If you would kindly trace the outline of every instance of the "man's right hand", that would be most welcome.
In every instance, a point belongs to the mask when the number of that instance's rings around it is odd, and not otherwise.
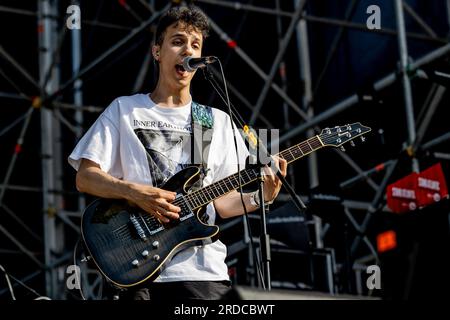
[[[129,200],[147,212],[155,216],[163,222],[168,223],[172,219],[178,219],[181,208],[170,203],[175,200],[176,193],[158,188],[139,184],[131,184],[130,187],[132,192],[130,193]]]
[[[172,219],[178,219],[181,208],[170,203],[175,199],[176,193],[158,188],[150,186],[124,181],[116,178],[103,171],[97,163],[87,159],[82,159],[80,166],[77,173],[76,180],[77,189],[81,192],[88,193],[98,197],[118,199],[125,199],[135,204],[147,212],[155,216],[163,222],[167,223]]]

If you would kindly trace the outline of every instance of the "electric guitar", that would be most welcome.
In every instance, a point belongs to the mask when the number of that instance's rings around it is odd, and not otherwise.
[[[175,192],[177,196],[173,203],[181,208],[180,218],[167,223],[163,223],[153,216],[123,200],[97,199],[86,208],[82,216],[81,227],[82,238],[90,258],[102,274],[115,285],[121,287],[130,287],[156,278],[164,265],[179,251],[187,247],[214,242],[220,228],[216,225],[207,225],[201,218],[208,203],[230,192],[239,188],[239,175],[241,180],[241,185],[246,185],[257,179],[259,167],[247,168],[240,171],[240,175],[236,173],[195,191],[190,191],[191,186],[200,178],[200,168],[194,165],[181,170],[164,183],[160,188]],[[345,143],[372,130],[358,123],[353,124],[324,129],[320,134],[308,139],[281,152],[276,156],[286,159],[288,163],[295,161],[323,147],[340,147]]]

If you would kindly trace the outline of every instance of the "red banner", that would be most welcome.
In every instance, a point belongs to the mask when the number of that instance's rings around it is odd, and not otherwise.
[[[415,210],[418,206],[416,194],[417,177],[417,173],[413,173],[387,186],[387,205],[393,212],[398,213],[402,213]]]
[[[419,173],[413,173],[391,184],[387,188],[387,205],[394,213],[402,213],[415,210],[439,201],[445,197],[448,198],[449,195],[443,171],[440,163],[439,163]]]
[[[420,207],[426,206],[439,201],[445,197],[448,197],[448,191],[442,168],[439,163],[419,173],[416,192],[417,197]]]

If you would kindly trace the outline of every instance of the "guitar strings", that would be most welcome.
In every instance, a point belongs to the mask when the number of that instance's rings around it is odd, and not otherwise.
[[[284,159],[286,159],[290,156],[295,159],[299,150],[301,152],[301,156],[307,155],[307,154],[324,146],[320,141],[321,139],[326,145],[334,141],[336,136],[339,136],[339,132],[329,133],[328,137],[324,137],[320,135],[315,136],[305,141],[291,147],[277,154],[279,156]],[[214,188],[220,195],[219,187],[223,192],[224,187],[228,188],[229,187],[235,188],[233,182],[239,183],[234,175],[228,177],[220,180],[204,188],[208,188],[210,189],[206,191],[208,195],[212,194],[215,199]],[[201,198],[201,194],[204,193],[204,189],[201,189],[196,191],[185,196],[186,199],[198,207],[202,206],[208,203],[213,200],[210,200],[206,202]],[[249,171],[253,173],[254,169],[246,169],[241,172],[244,173],[249,177]],[[196,202],[201,203],[197,206]],[[345,130],[340,133],[343,133],[347,130]],[[228,179],[230,181],[225,181]],[[231,181],[233,179],[236,181]]]
[[[201,199],[201,194],[204,193],[206,188],[210,189],[206,191],[209,196],[211,192],[215,199],[214,188],[220,195],[219,187],[223,192],[224,187],[228,188],[230,187],[235,188],[233,182],[238,183],[236,176],[238,174],[234,174],[234,175],[227,177],[216,182],[204,188],[184,196],[189,201],[197,207],[204,205],[212,201],[213,200],[206,199],[210,201],[205,203],[203,199]],[[289,148],[276,155],[283,157],[282,158],[286,159],[289,154],[294,158],[295,158],[294,154],[298,152],[293,153],[291,150],[299,150],[302,154],[302,156],[322,146],[317,135],[303,142]],[[254,173],[254,169],[245,169],[240,173],[248,175],[246,177],[251,179],[249,182],[243,181],[244,183],[248,183],[254,180],[249,174]],[[306,152],[302,151],[306,146],[309,150]],[[198,205],[194,202],[201,203]],[[233,179],[236,181],[231,181]],[[173,202],[176,204],[178,202]]]
[[[194,206],[199,207],[212,201],[205,196],[205,199],[210,201],[205,203],[201,196],[202,193],[206,190],[207,195],[210,196],[216,197],[214,191],[216,190],[220,195],[219,187],[223,193],[224,189],[230,191],[228,188],[235,188],[233,182],[238,183],[236,177],[237,173],[235,174],[220,180],[202,189],[196,191],[185,196],[182,196],[173,202],[174,204],[179,205],[183,203],[191,209],[191,202]],[[281,158],[289,160],[292,156],[294,160],[300,150],[301,156],[303,156],[323,146],[318,135],[291,147],[277,154]],[[148,232],[151,234],[150,228],[154,226],[160,227],[162,224],[156,217],[148,215],[139,215]],[[127,228],[128,224],[124,224],[113,231],[121,240],[128,240],[132,239],[131,234]],[[241,176],[245,175],[243,183],[249,183],[255,179],[252,175],[256,175],[255,168],[242,170]],[[320,139],[326,144],[334,141],[334,137],[338,135],[336,132]],[[250,181],[246,182],[245,178],[250,179]],[[148,227],[147,223],[148,223],[152,226]],[[199,206],[196,202],[201,204]],[[305,148],[307,149],[305,153]]]
[[[238,174],[235,174],[220,180],[204,188],[180,197],[173,202],[173,204],[181,206],[182,203],[187,204],[188,209],[200,207],[212,201],[213,199],[209,200],[207,196],[216,198],[215,191],[219,194],[221,193],[219,187],[223,193],[224,190],[231,191],[235,188],[235,184],[239,183],[235,176]],[[291,157],[295,159],[299,151],[301,152],[301,157],[323,146],[319,139],[319,136],[315,136],[307,140],[291,147],[277,154],[281,158],[289,160]],[[243,183],[249,183],[255,179],[252,175],[256,175],[255,168],[247,169],[241,171],[241,176],[245,175]],[[328,143],[334,140],[333,137],[338,135],[336,132],[326,137],[321,138],[323,142]],[[149,219],[153,219],[150,223],[162,224],[153,216],[145,216]],[[118,234],[128,226],[126,224],[118,228],[119,229]],[[147,229],[150,229],[147,224],[144,218],[142,220]],[[206,202],[200,196],[206,192],[206,196],[203,197],[208,201]],[[245,182],[245,178],[251,180]],[[231,186],[231,190],[228,190]]]
[[[187,200],[189,204],[193,203],[195,207],[200,207],[212,201],[216,196],[214,190],[220,195],[219,187],[223,193],[224,187],[226,191],[230,186],[234,189],[235,188],[234,183],[238,183],[234,173],[234,175],[222,179],[204,188],[179,198],[179,200]],[[338,136],[340,133],[332,133],[327,137],[315,136],[305,141],[291,147],[281,152],[277,155],[284,159],[295,158],[299,151],[301,152],[301,157],[315,150],[324,146],[320,141],[320,139],[327,144],[334,141],[334,137]],[[244,183],[248,183],[252,181],[251,173],[254,173],[254,169],[246,169],[241,172],[247,175],[247,178],[251,178],[249,182],[243,181]],[[205,196],[207,202],[204,201],[201,196],[205,191],[208,196],[213,196],[213,199],[209,199]],[[181,203],[177,200],[173,202],[176,206]]]

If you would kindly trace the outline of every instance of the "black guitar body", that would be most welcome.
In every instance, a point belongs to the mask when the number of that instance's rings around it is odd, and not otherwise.
[[[205,206],[192,212],[188,206],[181,206],[180,220],[172,221],[168,224],[162,224],[155,218],[137,207],[132,206],[123,200],[97,199],[87,207],[82,218],[82,237],[85,245],[90,255],[100,272],[115,285],[121,287],[129,287],[157,277],[163,265],[169,261],[177,252],[187,247],[202,244],[213,241],[219,230],[218,226],[204,224],[200,218],[204,211]],[[180,171],[168,180],[161,188],[175,192],[179,195],[185,195],[193,184],[200,178],[200,169],[196,166],[190,166]]]

